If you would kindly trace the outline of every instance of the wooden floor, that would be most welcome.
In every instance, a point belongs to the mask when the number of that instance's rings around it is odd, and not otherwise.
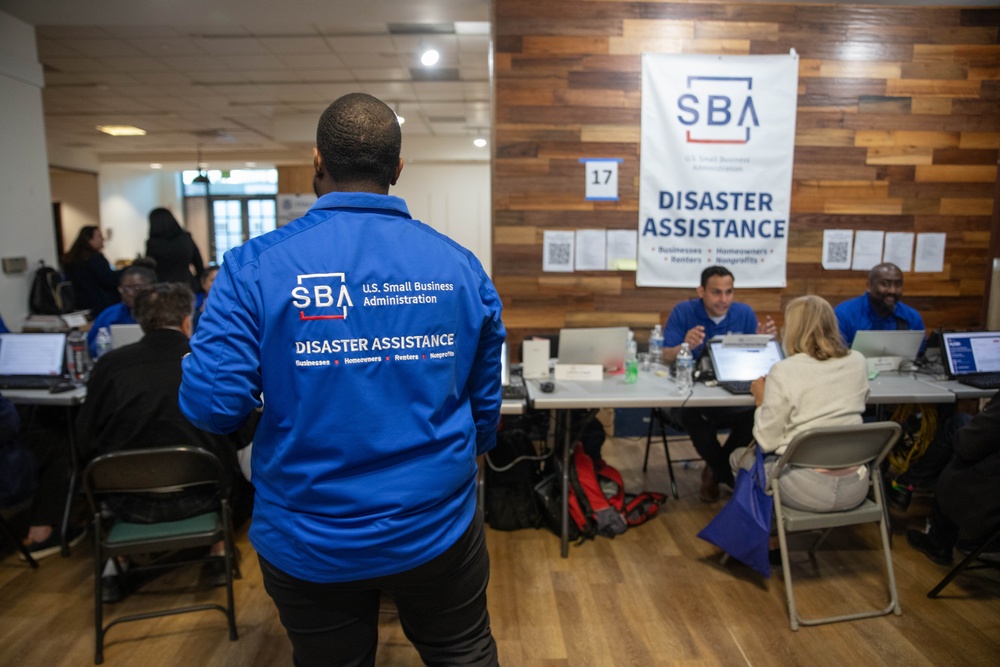
[[[571,548],[569,559],[560,559],[558,538],[542,530],[487,533],[493,568],[488,601],[502,665],[542,667],[693,665],[908,665],[1000,665],[1000,580],[995,572],[965,574],[948,588],[943,599],[928,600],[926,592],[947,572],[907,546],[906,525],[919,523],[915,516],[894,518],[894,559],[903,615],[790,630],[780,569],[767,581],[736,562],[721,566],[715,549],[695,536],[719,507],[698,500],[699,469],[676,466],[681,495],[656,520],[611,540],[602,538]],[[263,587],[255,555],[243,532],[238,542],[243,554],[243,579],[236,583],[238,642],[228,641],[224,617],[215,611],[121,625],[110,631],[105,653],[106,665],[249,667],[291,665],[290,647]],[[92,582],[89,542],[84,541],[69,559],[48,558],[33,572],[11,554],[0,562],[0,666],[81,667],[92,663]],[[883,574],[874,525],[835,533],[821,549],[815,567],[801,549],[793,555],[799,605],[804,614],[832,614],[885,603]],[[605,457],[623,472],[628,490],[669,490],[662,450],[654,450],[649,475],[640,472],[644,442],[621,438],[605,446]],[[177,587],[197,581],[201,571],[191,570],[159,579],[122,603],[106,607],[111,615],[197,599],[222,599],[222,588],[205,593],[177,592]],[[382,617],[378,665],[397,667],[421,664],[390,613]]]

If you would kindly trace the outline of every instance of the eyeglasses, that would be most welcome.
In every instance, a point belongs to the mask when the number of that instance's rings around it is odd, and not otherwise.
[[[149,285],[127,285],[123,286],[119,286],[118,289],[121,294],[126,295],[136,295],[147,288]]]

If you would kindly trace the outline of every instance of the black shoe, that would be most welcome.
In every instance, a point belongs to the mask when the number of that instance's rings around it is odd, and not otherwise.
[[[907,541],[911,546],[925,555],[932,561],[940,565],[951,565],[953,557],[951,548],[939,544],[931,535],[918,530],[909,530],[907,533]]]
[[[126,587],[122,577],[115,575],[106,575],[102,577],[102,603],[116,603],[127,597]]]

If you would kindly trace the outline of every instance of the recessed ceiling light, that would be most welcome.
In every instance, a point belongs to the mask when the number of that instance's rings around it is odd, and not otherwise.
[[[114,136],[142,136],[146,134],[146,131],[138,127],[125,125],[97,125],[96,129],[107,134]]]
[[[421,63],[426,66],[433,66],[439,61],[440,55],[435,49],[429,49],[423,53],[421,57]]]
[[[397,114],[397,116],[396,114],[397,120],[400,126],[405,123],[405,118]]]
[[[481,148],[486,146],[487,144],[487,140],[481,137],[477,137],[473,142],[476,147]]]
[[[163,165],[160,163],[150,163],[149,166],[152,169],[157,170],[162,169]]]

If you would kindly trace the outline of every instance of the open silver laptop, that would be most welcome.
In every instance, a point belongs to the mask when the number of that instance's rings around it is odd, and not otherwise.
[[[47,389],[60,381],[64,375],[66,347],[66,333],[6,333],[0,335],[0,389]]]
[[[139,324],[112,324],[110,330],[112,341],[112,349],[118,349],[124,346],[137,342],[143,337],[143,333]]]
[[[710,340],[707,345],[719,386],[734,394],[750,394],[749,386],[752,381],[767,374],[772,366],[784,357],[780,343],[774,340],[754,340],[749,342],[735,337],[721,337]]]
[[[915,361],[925,340],[925,330],[861,330],[856,333],[851,347],[867,358],[878,357],[899,357],[904,360]]]
[[[502,345],[501,356],[501,370],[502,398],[505,400],[523,400],[527,396],[523,381],[519,375],[512,376],[510,366],[509,351],[507,343],[505,341]]]
[[[947,332],[942,334],[942,346],[946,360],[949,376],[961,383],[983,389],[1000,389],[1000,332],[979,331],[981,332]]]
[[[605,372],[618,372],[624,368],[624,360],[628,339],[628,327],[606,327],[602,328],[570,328],[562,329],[559,335],[558,364],[601,364]]]

